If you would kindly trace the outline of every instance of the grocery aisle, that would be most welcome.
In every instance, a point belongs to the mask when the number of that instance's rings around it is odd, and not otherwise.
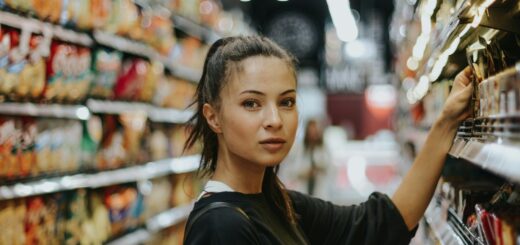
[[[183,146],[187,136],[186,121],[193,115],[190,105],[202,68],[202,63],[209,45],[222,36],[248,32],[248,27],[238,14],[225,12],[217,1],[166,1],[162,3],[150,1],[67,1],[56,0],[52,1],[0,1],[0,244],[181,244],[185,221],[202,184],[195,174],[200,158],[197,146],[183,153]],[[234,25],[219,28],[218,21],[233,21]],[[200,3],[206,8],[199,12]]]
[[[191,105],[209,47],[222,37],[256,34],[265,35],[286,49],[297,58],[299,126],[296,142],[280,169],[280,177],[287,187],[344,205],[359,204],[375,191],[392,195],[423,145],[428,131],[441,113],[457,73],[470,65],[474,88],[468,117],[459,127],[433,198],[411,244],[520,244],[520,30],[517,24],[520,6],[519,0],[398,0],[392,1],[334,0],[112,0],[0,0],[0,244],[182,244],[185,222],[205,182],[197,177],[201,148],[200,144],[183,152],[194,109]],[[308,136],[307,127],[313,120],[317,126],[315,136]]]

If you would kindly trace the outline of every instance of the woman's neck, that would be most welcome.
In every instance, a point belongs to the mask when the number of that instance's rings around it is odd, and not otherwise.
[[[211,179],[213,180],[220,181],[226,184],[234,190],[241,193],[248,194],[253,194],[262,192],[262,185],[265,172],[265,167],[252,163],[248,162],[244,159],[233,156],[227,152],[219,152],[216,169],[214,174]]]

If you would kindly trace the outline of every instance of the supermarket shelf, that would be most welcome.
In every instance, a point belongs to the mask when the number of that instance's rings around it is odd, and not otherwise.
[[[181,110],[165,108],[151,107],[148,116],[150,120],[154,122],[175,123],[181,124],[185,123],[192,117],[194,113],[193,111],[185,110]]]
[[[89,99],[87,102],[87,106],[93,113],[112,114],[120,114],[128,112],[140,112],[147,113],[149,110],[149,105],[144,103],[134,102],[107,101],[101,100]]]
[[[137,230],[111,242],[107,243],[107,245],[135,245],[144,243],[150,239],[152,235],[164,229],[175,225],[180,223],[188,218],[189,214],[193,208],[193,203],[189,203],[191,204],[182,205],[171,209],[161,213],[153,217],[146,222],[146,228],[142,228]]]
[[[463,241],[457,234],[454,229],[446,220],[446,212],[439,206],[435,205],[436,201],[432,201],[425,214],[424,219],[428,224],[431,230],[438,242],[442,245],[466,245]]]
[[[193,111],[187,110],[181,110],[169,108],[162,108],[153,106],[148,104],[135,102],[129,102],[107,101],[91,99],[87,101],[87,106],[93,113],[110,114],[120,114],[128,112],[146,113],[151,121],[156,122],[173,123],[177,123],[181,124],[187,122],[192,115],[193,115]]]
[[[176,28],[207,43],[210,44],[221,38],[215,31],[210,28],[195,22],[195,21],[189,19],[178,14],[172,13],[172,17],[175,28]]]
[[[201,71],[184,66],[177,63],[173,63],[169,62],[163,58],[162,60],[164,60],[162,62],[169,71],[175,76],[182,79],[192,82],[198,83],[202,75]]]
[[[459,139],[455,141],[450,153],[453,157],[464,159],[484,169],[517,183],[520,183],[520,162],[517,161],[520,159],[520,147],[515,145],[507,145],[496,143],[484,143],[473,139],[466,141]]]
[[[142,228],[141,228],[123,236],[117,239],[110,242],[106,243],[106,245],[122,245],[141,244],[145,242],[150,239],[151,235],[146,229]]]
[[[85,33],[82,33],[71,30],[66,29],[60,26],[49,23],[44,22],[37,19],[20,16],[15,14],[3,11],[0,11],[0,24],[6,25],[20,29],[28,29],[35,33],[45,33],[50,32],[52,35],[61,40],[78,44],[86,46],[91,46],[94,42],[90,36]]]
[[[8,186],[0,186],[0,200],[12,199],[45,194],[81,188],[94,188],[138,181],[142,180],[151,179],[171,174],[185,173],[195,171],[198,167],[200,156],[198,155],[189,156],[150,162],[144,165],[136,166],[120,169],[107,171],[91,174],[79,174],[63,176],[46,179],[25,183],[19,183]]]
[[[470,231],[451,208],[443,208],[443,205],[439,201],[434,199],[430,204],[425,214],[424,218],[438,241],[443,245],[484,245],[483,241]]]
[[[105,46],[113,48],[119,50],[123,52],[129,53],[134,55],[147,57],[150,59],[157,59],[157,54],[149,45],[113,34],[101,31],[95,30],[93,33],[95,40],[99,43]]]
[[[87,107],[79,105],[70,105],[48,104],[17,103],[0,103],[0,114],[12,115],[33,116],[74,119],[85,120],[90,119],[90,112]]]
[[[166,228],[173,226],[180,223],[188,218],[189,214],[193,208],[194,203],[190,203],[188,204],[182,205],[161,213],[147,221],[146,226],[149,232],[155,233]]]
[[[456,234],[457,237],[461,239],[464,243],[465,244],[480,245],[484,245],[484,243],[481,238],[479,238],[472,233],[456,214],[454,210],[450,208],[447,213],[448,223],[453,230]]]

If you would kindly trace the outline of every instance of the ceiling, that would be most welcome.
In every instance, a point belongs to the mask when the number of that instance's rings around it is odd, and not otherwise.
[[[297,53],[301,66],[306,67],[312,67],[320,70],[323,58],[322,58],[325,41],[324,28],[326,22],[330,21],[330,16],[326,0],[289,0],[285,1],[271,0],[251,0],[248,2],[243,2],[239,0],[221,0],[225,9],[239,8],[243,10],[253,26],[258,32],[264,35],[269,36],[277,41],[277,38],[269,35],[275,35],[277,29],[285,30],[278,39],[283,39],[280,44],[286,48]],[[393,12],[393,1],[387,0],[350,0],[351,7],[359,12],[361,21],[365,21],[370,16],[368,13],[380,14],[382,18],[384,26],[388,26]],[[314,26],[315,34],[312,34],[316,42],[308,53],[296,52],[299,46],[300,50],[309,46],[299,44],[303,42],[310,42],[309,34],[314,32],[308,31],[299,31],[307,29],[302,25],[291,25],[291,20],[279,21],[277,17],[287,15],[289,13],[295,13],[306,20]],[[384,33],[383,38],[383,44],[385,47],[385,58],[389,66],[392,56],[389,43],[388,33]],[[284,25],[288,27],[275,28],[274,26]]]

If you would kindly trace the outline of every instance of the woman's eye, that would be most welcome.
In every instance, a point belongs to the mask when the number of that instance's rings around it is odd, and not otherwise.
[[[286,99],[282,101],[282,106],[287,107],[294,107],[295,103],[295,100],[292,98],[288,98],[290,99]]]
[[[254,100],[247,100],[242,103],[242,105],[247,109],[254,109],[259,107],[260,106],[258,102]]]

